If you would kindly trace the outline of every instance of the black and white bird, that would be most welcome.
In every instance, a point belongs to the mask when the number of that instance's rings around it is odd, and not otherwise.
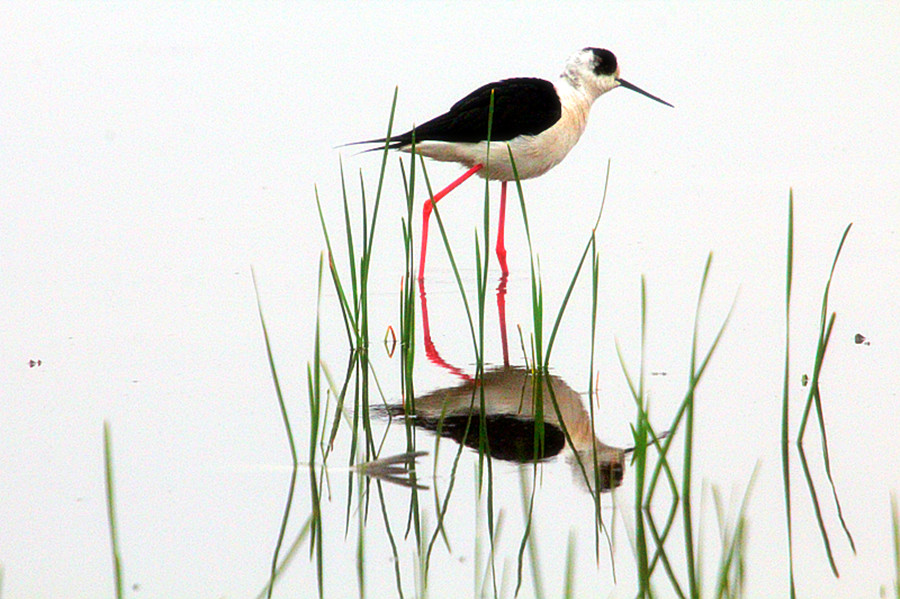
[[[415,134],[415,153],[440,161],[459,163],[470,170],[424,203],[423,210],[423,227],[418,280],[423,280],[429,219],[434,204],[477,172],[483,178],[501,181],[500,217],[496,250],[503,274],[508,274],[504,241],[505,208],[507,183],[516,177],[509,155],[511,150],[519,180],[538,177],[559,164],[576,144],[584,131],[592,104],[601,95],[619,86],[632,90],[668,106],[672,105],[620,78],[616,56],[606,49],[586,48],[571,55],[556,83],[537,78],[512,78],[484,85],[455,103],[448,112],[424,123],[405,133],[387,138],[368,140],[356,143],[386,144],[388,149],[410,152]],[[490,150],[487,141],[490,118]],[[493,116],[489,111],[493,93]]]

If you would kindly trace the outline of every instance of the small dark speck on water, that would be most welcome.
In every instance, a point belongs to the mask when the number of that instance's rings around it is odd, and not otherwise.
[[[667,371],[654,371],[656,372],[651,372],[651,376],[667,376]]]
[[[809,378],[807,374],[803,374],[801,378],[801,382],[803,387],[806,387],[809,381]]]
[[[28,363],[30,368],[32,368],[43,365],[42,364],[42,362],[39,358],[38,360],[30,359]]]
[[[854,335],[854,340],[857,345],[863,344],[867,346],[871,345],[870,344],[870,343],[865,336],[859,333],[858,333]]]

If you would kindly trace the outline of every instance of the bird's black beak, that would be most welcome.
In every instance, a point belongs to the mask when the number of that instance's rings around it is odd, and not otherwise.
[[[622,79],[618,78],[616,80],[620,86],[638,93],[656,101],[671,107],[675,107],[673,105],[651,94],[628,82]]]

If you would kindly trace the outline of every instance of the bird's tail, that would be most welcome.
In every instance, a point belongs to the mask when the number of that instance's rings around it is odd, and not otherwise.
[[[392,138],[390,139],[384,138],[374,139],[350,142],[335,146],[335,149],[344,147],[361,145],[378,144],[372,147],[360,151],[359,153],[365,153],[375,151],[383,151],[386,147],[390,150],[395,150],[401,148],[404,144],[400,139]]]

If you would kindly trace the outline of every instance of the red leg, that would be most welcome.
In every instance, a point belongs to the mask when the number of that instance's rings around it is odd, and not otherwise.
[[[501,187],[501,193],[498,228],[496,249],[496,253],[501,267],[502,274],[506,275],[509,273],[506,261],[506,253],[504,240],[506,201],[507,181],[503,181]]]
[[[466,381],[471,381],[472,377],[468,375],[462,370],[445,361],[441,356],[431,338],[428,313],[427,298],[425,291],[423,279],[419,279],[419,285],[424,342],[427,359],[435,365],[445,369],[456,376]]]
[[[503,356],[503,363],[504,367],[509,367],[509,361],[508,345],[505,308],[505,298],[507,287],[508,274],[501,275],[496,297],[497,301],[502,350]]]
[[[483,168],[483,164],[477,164],[472,167],[456,180],[423,204],[423,215],[422,238],[420,256],[420,261],[418,279],[420,281],[424,280],[425,263],[429,218],[435,204],[440,200],[473,175]]]

